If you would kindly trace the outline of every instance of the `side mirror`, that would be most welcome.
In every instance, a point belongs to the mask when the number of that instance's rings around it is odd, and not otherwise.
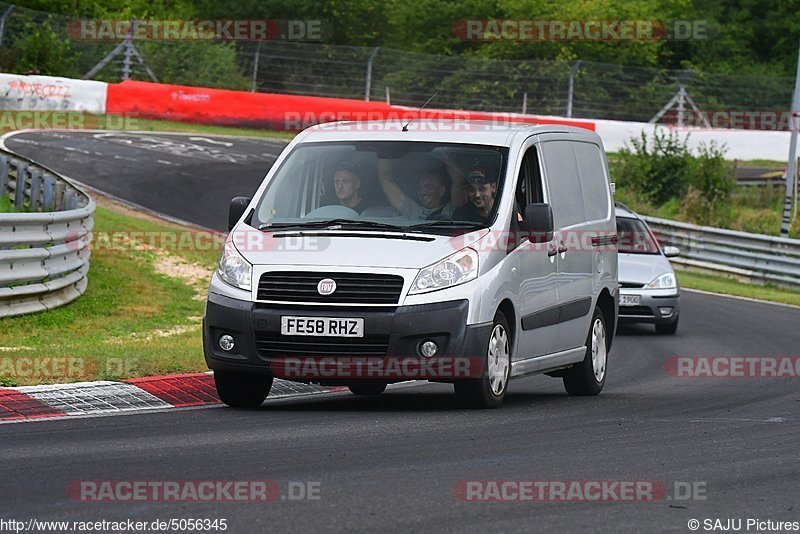
[[[552,209],[549,204],[541,203],[531,203],[526,206],[524,212],[524,220],[520,222],[520,228],[525,231],[530,233],[529,241],[533,243],[545,243],[550,242],[553,238],[554,226]]]
[[[664,255],[669,258],[670,257],[675,257],[680,255],[680,250],[678,247],[672,246],[665,246],[663,249]]]
[[[231,200],[229,207],[228,222],[228,231],[231,231],[245,211],[252,199],[251,197],[236,197]]]

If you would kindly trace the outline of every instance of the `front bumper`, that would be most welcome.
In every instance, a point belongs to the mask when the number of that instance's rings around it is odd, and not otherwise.
[[[640,295],[640,302],[639,306],[619,306],[619,323],[643,323],[666,324],[673,323],[679,316],[679,294],[674,290],[661,290],[629,289],[620,289],[620,295]]]
[[[492,325],[466,325],[469,301],[459,300],[430,304],[376,308],[273,305],[238,300],[209,292],[203,324],[203,339],[205,360],[210,369],[270,374],[276,374],[293,380],[331,384],[346,384],[354,382],[351,378],[364,378],[342,372],[323,377],[317,375],[301,376],[285,376],[278,370],[285,371],[285,358],[322,358],[341,366],[351,365],[354,359],[380,360],[403,359],[430,363],[463,358],[472,361],[483,361]],[[286,315],[316,317],[364,318],[364,338],[318,338],[281,335],[281,317]],[[399,376],[386,378],[387,383],[416,378],[449,382],[451,377],[434,373],[421,376]],[[418,351],[419,343],[433,340],[440,348],[432,358],[423,358]],[[226,352],[219,347],[218,340],[224,333],[234,337],[234,348]],[[362,343],[368,343],[375,353],[364,353]]]

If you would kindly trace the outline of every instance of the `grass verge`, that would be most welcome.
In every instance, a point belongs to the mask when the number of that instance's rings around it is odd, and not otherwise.
[[[9,213],[17,211],[14,207],[13,202],[9,198],[4,195],[0,194],[0,213]]]
[[[209,239],[196,241],[203,246],[181,246],[181,237],[194,234],[192,230],[141,214],[97,197],[99,206],[95,214],[95,241],[90,262],[89,283],[86,293],[71,304],[44,313],[0,319],[0,386],[9,386],[122,378],[206,370],[202,355],[201,326],[206,289],[218,255],[217,243]],[[180,238],[160,240],[150,236],[176,236]]]
[[[800,306],[800,291],[768,285],[760,285],[745,283],[733,278],[702,273],[676,268],[676,274],[681,287],[686,288],[737,296],[767,301]]]

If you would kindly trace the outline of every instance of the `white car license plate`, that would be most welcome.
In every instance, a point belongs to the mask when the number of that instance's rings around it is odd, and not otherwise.
[[[640,295],[620,295],[620,299],[619,306],[636,306],[640,304]]]
[[[305,317],[294,316],[281,316],[281,335],[288,335],[324,336],[331,337],[363,337],[364,327],[364,318],[358,318]]]

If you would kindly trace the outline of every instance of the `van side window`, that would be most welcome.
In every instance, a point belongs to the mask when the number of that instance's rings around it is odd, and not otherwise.
[[[593,143],[575,143],[575,148],[580,174],[587,220],[603,220],[608,219],[611,207],[608,178],[606,176],[605,167],[599,147]]]
[[[526,205],[532,203],[540,203],[544,202],[541,174],[538,157],[537,148],[533,146],[526,151],[523,159],[517,184],[516,200],[522,212]]]
[[[584,196],[575,151],[576,142],[568,141],[549,141],[542,144],[542,148],[544,164],[547,174],[551,203],[554,215],[554,222],[557,229],[580,223],[585,221]]]

